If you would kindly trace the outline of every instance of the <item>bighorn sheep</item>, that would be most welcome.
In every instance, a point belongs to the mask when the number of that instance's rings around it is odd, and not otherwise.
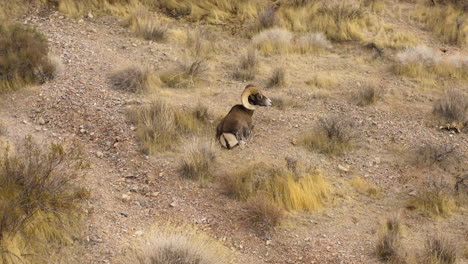
[[[271,100],[262,94],[262,91],[253,85],[249,84],[245,88],[241,96],[242,104],[234,105],[229,112],[221,121],[217,127],[216,137],[224,148],[230,149],[238,145],[244,145],[245,143],[250,137],[254,126],[252,120],[252,116],[255,110],[259,106],[271,106],[272,104]]]

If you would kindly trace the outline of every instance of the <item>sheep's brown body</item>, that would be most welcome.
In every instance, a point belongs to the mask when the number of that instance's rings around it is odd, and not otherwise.
[[[220,142],[223,147],[230,149],[238,145],[242,145],[250,138],[254,126],[253,124],[252,117],[255,109],[259,106],[271,106],[271,100],[264,96],[259,89],[252,85],[248,85],[242,94],[242,104],[234,105],[229,112],[221,121],[217,126],[216,137]]]

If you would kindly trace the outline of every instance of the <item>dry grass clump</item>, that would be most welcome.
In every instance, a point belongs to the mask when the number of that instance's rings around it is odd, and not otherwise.
[[[273,96],[269,98],[272,100],[272,104],[274,108],[278,108],[279,110],[283,110],[287,109],[291,107],[296,107],[298,106],[297,102],[293,99],[283,96]]]
[[[268,4],[258,15],[258,19],[249,27],[248,32],[249,35],[255,33],[257,33],[265,29],[271,28],[277,26],[278,26],[278,17],[276,13],[278,6],[275,4]]]
[[[234,73],[234,78],[238,80],[244,81],[253,80],[255,77],[258,71],[258,60],[256,55],[256,51],[253,49],[249,49],[246,55],[242,57],[241,58],[240,62]]]
[[[246,200],[259,194],[265,195],[265,197],[281,208],[289,211],[294,210],[313,211],[322,208],[329,196],[329,185],[324,181],[323,177],[320,173],[309,170],[299,177],[292,171],[286,168],[270,168],[263,164],[256,164],[227,175],[222,179],[222,186],[226,194],[232,197],[242,200]]]
[[[410,77],[429,78],[434,75],[444,76],[449,78],[468,79],[468,58],[461,56],[456,56],[444,58],[440,57],[437,52],[423,45],[418,45],[418,46],[405,49],[405,50],[397,54],[397,62],[393,70],[398,74]]]
[[[215,155],[212,142],[206,141],[201,141],[193,138],[192,142],[185,146],[185,154],[181,161],[180,168],[180,173],[185,177],[191,179],[198,180],[202,185],[206,185],[209,180],[213,177],[213,172],[215,160]]]
[[[427,29],[431,31],[442,41],[449,44],[458,45],[462,46],[468,44],[468,15],[466,10],[455,8],[452,4],[447,6],[425,7],[421,6],[417,8],[413,15],[414,19],[422,23]]]
[[[437,101],[435,103],[433,107],[433,113],[442,123],[447,124],[451,124],[456,127],[460,130],[468,124],[468,117],[467,113],[468,109],[468,97],[461,92],[454,89],[450,89],[452,90],[447,91],[443,97]]]
[[[220,263],[233,264],[233,258],[232,253],[224,246],[214,239],[199,231],[195,230],[188,226],[176,227],[168,225],[167,226],[154,228],[143,240],[139,246],[134,249],[132,247],[132,253],[127,256],[126,263],[147,264],[215,264]]]
[[[48,55],[49,52],[48,41],[41,33],[34,29],[17,24],[2,23],[0,26],[0,93],[18,89],[29,84],[41,84],[49,80],[54,78],[56,71],[56,65],[51,60]]]
[[[194,58],[209,59],[216,50],[215,44],[215,35],[210,33],[208,30],[198,29],[194,31],[187,32],[187,36],[186,45],[190,50],[191,54]]]
[[[351,181],[351,185],[361,193],[367,195],[372,198],[377,198],[381,197],[382,193],[381,194],[382,190],[373,183],[360,176],[355,176]]]
[[[338,84],[337,79],[332,76],[333,74],[329,72],[322,72],[314,74],[310,80],[306,81],[306,84],[313,87],[321,89],[335,88]]]
[[[137,125],[137,135],[141,142],[143,151],[149,155],[155,154],[159,152],[171,150],[177,145],[184,136],[194,135],[200,132],[204,129],[208,127],[208,121],[205,115],[200,115],[201,112],[198,108],[189,110],[177,109],[169,105],[163,101],[156,100],[146,105],[130,110],[129,115],[130,119]]]
[[[268,228],[272,228],[278,226],[281,222],[285,215],[284,209],[279,207],[264,195],[258,195],[249,199],[246,204],[247,216],[250,222],[254,223],[261,226]]]
[[[7,129],[5,125],[0,121],[0,136],[2,136],[6,134],[7,133]]]
[[[383,88],[370,84],[368,84],[359,90],[357,94],[355,95],[354,100],[358,106],[366,106],[371,105],[375,103],[383,97],[384,92]]]
[[[442,236],[436,237],[430,237],[426,242],[425,248],[425,252],[422,259],[422,264],[455,264],[458,258],[458,254],[457,245],[452,241],[447,238]]]
[[[159,78],[163,84],[170,88],[191,88],[195,87],[200,84],[203,80],[203,76],[208,70],[208,66],[206,60],[202,59],[197,59],[191,62],[183,63],[179,64],[177,68],[171,71],[165,72],[160,74]]]
[[[382,260],[391,263],[405,263],[402,250],[401,241],[402,225],[399,217],[393,217],[388,219],[387,219],[385,223],[381,225],[380,229],[378,233],[378,238],[377,245],[375,251],[376,255]]]
[[[292,45],[291,40],[292,42],[293,37],[292,33],[287,30],[279,28],[268,29],[263,31],[256,35],[252,38],[252,42],[258,50],[260,50],[263,54],[268,55],[278,54],[290,51]]]
[[[330,42],[327,38],[325,34],[321,33],[310,33],[303,35],[294,40],[295,48],[296,49],[301,53],[320,53],[328,49],[332,48],[332,46]]]
[[[457,154],[458,156],[457,150],[455,146],[450,144],[443,144],[427,143],[417,148],[416,148],[413,154],[412,161],[414,165],[422,168],[426,168],[430,166],[437,165],[443,167],[448,167],[452,163],[458,163]]]
[[[437,185],[433,185],[421,190],[410,202],[410,206],[432,217],[446,217],[452,214],[457,207],[455,199],[451,193],[445,188],[441,187]]]
[[[365,7],[369,8],[371,11],[379,13],[385,10],[385,2],[382,0],[364,0],[363,2],[362,0],[362,5]]]
[[[408,32],[396,31],[391,27],[384,25],[377,33],[374,40],[379,47],[384,47],[386,48],[399,49],[417,46],[418,41],[415,35]]]
[[[80,207],[82,201],[87,198],[88,192],[74,183],[79,171],[83,164],[81,154],[76,151],[65,151],[61,145],[52,144],[48,151],[43,150],[28,137],[21,147],[15,150],[14,154],[7,149],[0,160],[0,263],[48,263],[48,258],[56,246],[72,245],[74,237],[80,235],[80,229],[82,211]]]
[[[270,88],[277,88],[286,86],[286,70],[285,72],[284,68],[275,68],[273,72],[271,77],[268,79],[267,83],[267,87]]]
[[[302,137],[301,142],[308,150],[322,152],[328,154],[341,154],[354,148],[356,136],[353,130],[353,125],[349,121],[335,117],[329,117],[325,118],[320,118],[317,126],[313,130]]]
[[[140,68],[140,67],[133,66],[117,71],[109,76],[109,80],[113,89],[120,91],[130,92],[135,93],[139,93],[151,90],[156,89],[156,81],[154,76],[149,70]]]
[[[138,9],[138,10],[129,15],[125,22],[127,27],[129,27],[132,32],[137,36],[145,39],[146,40],[150,40],[160,42],[167,40],[167,30],[168,32],[167,26],[163,26],[159,21],[157,21],[156,17],[148,11],[144,9]]]

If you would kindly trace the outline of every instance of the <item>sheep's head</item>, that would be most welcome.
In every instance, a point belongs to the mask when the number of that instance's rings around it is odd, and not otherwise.
[[[262,93],[261,90],[256,87],[252,85],[247,85],[242,94],[242,103],[244,107],[250,110],[255,110],[259,106],[266,106],[268,107],[272,105],[272,104],[271,100]]]

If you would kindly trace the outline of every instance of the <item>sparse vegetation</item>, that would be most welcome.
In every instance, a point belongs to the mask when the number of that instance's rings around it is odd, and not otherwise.
[[[377,187],[376,185],[364,178],[360,176],[355,176],[351,181],[351,185],[361,193],[373,198],[380,198],[382,193],[381,192],[381,188]]]
[[[456,202],[454,198],[447,189],[435,184],[419,191],[416,197],[410,201],[410,206],[415,208],[420,211],[430,216],[435,217],[446,217],[452,214],[457,207]]]
[[[291,107],[296,107],[297,105],[295,101],[293,99],[282,96],[273,96],[269,98],[272,100],[272,104],[274,108],[278,108],[280,110],[284,110]]]
[[[148,264],[213,264],[222,263],[231,264],[233,260],[232,255],[228,249],[215,240],[202,233],[187,226],[179,227],[168,226],[154,228],[144,239],[140,245],[127,256],[127,263]]]
[[[332,77],[333,74],[329,72],[323,72],[321,73],[317,73],[312,76],[312,79],[309,80],[305,83],[308,85],[316,88],[323,89],[333,88],[337,86],[338,84],[336,80],[336,78]]]
[[[143,9],[139,9],[132,13],[126,20],[126,24],[135,35],[142,38],[146,40],[151,40],[159,42],[164,42],[167,38],[167,26],[163,26],[149,11]]]
[[[197,59],[191,62],[183,63],[179,64],[177,68],[171,71],[161,73],[159,76],[161,82],[170,88],[191,88],[195,87],[203,81],[203,76],[208,70],[208,66],[206,60],[202,59]]]
[[[264,227],[268,229],[276,226],[280,224],[285,215],[284,210],[274,203],[264,195],[260,194],[256,196],[249,199],[246,204],[247,215],[250,221],[256,224]]]
[[[142,69],[139,67],[133,66],[118,71],[110,75],[109,79],[112,88],[116,90],[135,93],[139,93],[156,89],[157,88],[156,81],[154,75],[147,69]]]
[[[49,263],[48,258],[52,253],[54,245],[71,245],[73,238],[80,235],[82,221],[82,211],[80,207],[82,201],[87,198],[88,192],[75,183],[79,170],[83,165],[81,154],[76,151],[65,151],[61,145],[51,144],[49,151],[44,151],[28,137],[20,148],[16,149],[14,154],[8,148],[3,155],[0,162],[0,263]]]
[[[146,105],[132,109],[129,113],[131,120],[137,125],[137,135],[141,142],[143,151],[149,155],[155,154],[158,152],[167,151],[173,149],[180,140],[185,136],[193,135],[198,133],[208,126],[205,115],[200,115],[200,109],[190,110],[177,109],[160,100],[156,100]]]
[[[402,225],[400,221],[399,217],[393,217],[386,220],[384,224],[382,224],[378,233],[378,239],[376,249],[376,254],[381,260],[392,263],[405,263],[401,245],[401,233]]]
[[[394,66],[394,70],[397,74],[415,78],[430,78],[434,75],[447,77],[451,78],[466,79],[468,78],[468,59],[462,56],[450,57],[442,59],[437,52],[423,45],[420,45],[415,47],[409,48],[397,54],[397,64]]]
[[[191,143],[188,143],[185,147],[186,149],[185,156],[182,158],[180,166],[180,171],[183,176],[190,179],[198,180],[202,185],[206,185],[209,180],[213,177],[213,172],[215,159],[215,155],[212,143],[208,141],[202,141],[194,139]]]
[[[312,151],[317,151],[329,154],[340,154],[350,150],[355,146],[356,137],[353,131],[353,128],[351,123],[345,120],[334,117],[329,117],[325,118],[320,118],[318,125],[313,130],[313,131],[304,135],[301,141],[306,148]]]
[[[246,56],[241,57],[240,63],[239,64],[234,73],[234,78],[238,80],[244,81],[253,80],[255,77],[257,73],[258,69],[258,61],[255,50],[251,49],[247,52]]]
[[[0,93],[15,90],[30,84],[41,84],[49,80],[54,78],[56,70],[55,65],[48,56],[49,50],[47,39],[40,33],[36,30],[22,25],[16,24],[2,23],[0,26]]]
[[[367,106],[375,103],[382,98],[384,92],[383,88],[370,84],[368,84],[361,88],[355,96],[354,100],[355,100],[357,105],[360,106]]]
[[[246,200],[258,194],[264,194],[267,199],[269,199],[278,206],[287,210],[296,210],[313,211],[323,207],[325,202],[329,197],[329,187],[320,173],[309,170],[299,178],[294,172],[289,169],[281,168],[269,168],[261,164],[256,164],[251,166],[244,168],[235,173],[227,174],[222,180],[222,186],[226,194],[240,200]]]
[[[462,130],[465,125],[468,124],[468,118],[467,114],[468,108],[468,97],[463,94],[463,93],[456,90],[449,90],[445,95],[434,104],[433,110],[433,114],[439,118],[444,125],[449,124],[461,130]]]
[[[425,249],[425,253],[423,257],[422,264],[455,264],[458,256],[457,247],[455,243],[447,238],[442,236],[436,237],[430,237],[426,242]]]
[[[284,87],[286,84],[286,73],[284,69],[282,68],[275,68],[273,72],[271,77],[269,78],[267,82],[267,86],[268,88],[272,88],[276,87],[276,88],[280,87]]]
[[[261,52],[266,55],[270,55],[283,53],[287,52],[291,49],[293,36],[289,31],[284,29],[278,28],[271,28],[273,29],[268,29],[256,35],[252,38],[252,42],[255,46]]]
[[[326,50],[331,48],[332,46],[328,39],[327,38],[323,33],[308,33],[296,39],[295,40],[295,49],[298,49],[300,53],[320,53]]]
[[[422,168],[431,166],[436,165],[443,167],[448,167],[452,163],[457,163],[458,161],[456,157],[458,153],[455,146],[450,144],[440,144],[440,145],[432,143],[427,143],[415,149],[414,156],[412,160],[414,165]]]
[[[191,54],[194,58],[209,59],[216,50],[214,43],[215,39],[214,35],[209,33],[209,31],[201,29],[196,29],[198,30],[187,32],[187,36],[186,45],[190,50]]]

